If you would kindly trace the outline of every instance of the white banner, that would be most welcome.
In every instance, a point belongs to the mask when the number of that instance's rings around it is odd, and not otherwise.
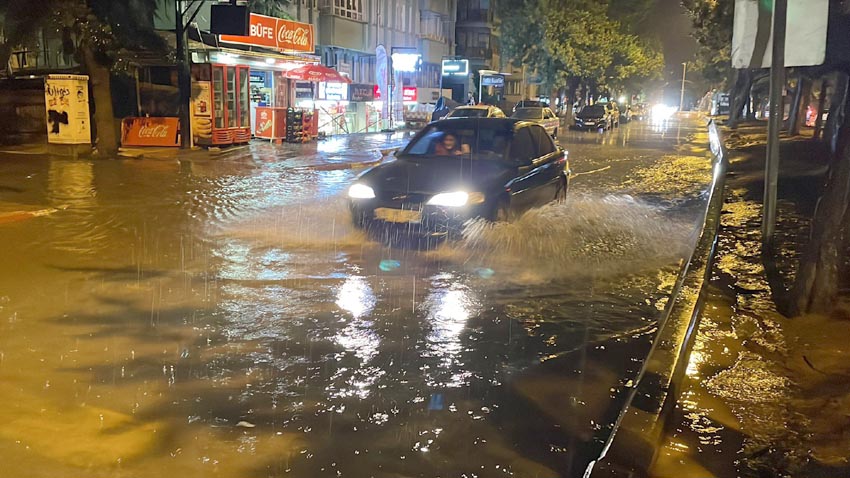
[[[45,86],[46,123],[49,143],[60,144],[91,144],[90,116],[88,92],[88,75],[48,75]]]
[[[785,67],[820,65],[824,62],[826,47],[827,24],[829,9],[829,0],[788,0],[785,51]],[[772,27],[772,0],[735,0],[732,57],[733,68],[767,68],[771,66],[773,34]]]
[[[403,83],[402,72],[398,71],[394,71],[393,80],[393,90],[392,101],[393,113],[392,115],[394,123],[403,122],[403,110],[404,112],[403,103]]]

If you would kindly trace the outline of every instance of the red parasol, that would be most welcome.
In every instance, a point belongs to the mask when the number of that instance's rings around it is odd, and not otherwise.
[[[286,78],[302,81],[336,83],[351,83],[351,80],[341,75],[338,71],[322,65],[315,65],[311,64],[296,68],[285,73]]]

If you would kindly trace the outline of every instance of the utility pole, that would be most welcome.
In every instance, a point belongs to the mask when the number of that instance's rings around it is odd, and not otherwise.
[[[681,85],[680,102],[679,111],[683,111],[684,99],[685,86],[686,76],[687,62],[682,63],[683,67],[682,80]]]
[[[772,28],[773,35],[771,68],[770,72],[769,113],[765,175],[762,227],[762,249],[763,253],[772,251],[775,229],[779,164],[779,135],[784,113],[784,104],[782,94],[785,83],[785,67],[784,63],[786,31],[787,7],[787,0],[774,0]]]
[[[191,148],[192,141],[191,134],[190,116],[189,112],[191,97],[191,85],[190,62],[188,44],[188,31],[184,22],[184,14],[181,0],[175,0],[175,15],[176,53],[178,89],[178,115],[181,135],[181,148],[186,149]]]

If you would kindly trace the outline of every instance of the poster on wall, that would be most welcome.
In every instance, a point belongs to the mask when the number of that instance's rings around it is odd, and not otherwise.
[[[387,53],[385,47],[382,45],[378,45],[376,49],[376,75],[378,90],[381,98],[388,98],[388,93],[387,86],[388,80],[387,67],[388,69],[387,58]],[[389,106],[388,102],[385,99],[382,106],[382,117],[386,118],[388,116]]]
[[[192,134],[196,142],[200,139],[205,140],[211,139],[212,135],[211,93],[211,83],[207,81],[198,81],[193,83],[192,116]]]
[[[45,82],[46,123],[49,143],[58,144],[91,144],[90,116],[88,92],[88,75],[48,75]]]

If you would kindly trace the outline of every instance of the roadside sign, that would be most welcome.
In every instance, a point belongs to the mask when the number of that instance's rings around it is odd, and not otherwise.
[[[88,87],[88,75],[48,75],[45,81],[45,90],[46,123],[48,135],[48,142],[54,144],[91,144],[90,117]]]
[[[828,16],[829,10],[829,0],[788,0],[785,49],[785,67],[810,66],[823,64],[825,58]],[[772,28],[772,15],[773,1],[735,0],[732,57],[733,68],[767,68],[771,66],[771,55],[773,35]]]
[[[469,76],[469,59],[444,59],[442,62],[442,76]]]

